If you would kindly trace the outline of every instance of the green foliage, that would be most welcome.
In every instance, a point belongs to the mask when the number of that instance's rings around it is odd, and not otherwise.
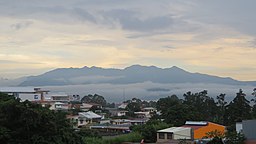
[[[219,124],[224,124],[224,120],[226,111],[227,102],[225,100],[225,96],[227,95],[223,94],[221,94],[216,98],[217,100],[217,105],[218,109],[217,113],[216,122],[221,123]]]
[[[91,95],[91,94],[87,96],[84,96],[81,100],[81,102],[88,103],[94,103],[99,104],[103,106],[106,106],[107,103],[104,97],[97,94]]]
[[[145,125],[139,125],[133,126],[131,127],[132,131],[139,132],[142,136],[146,143],[147,142],[156,142],[157,138],[156,135],[157,137],[157,132],[158,130],[170,127],[171,126],[163,122],[156,120],[152,120],[148,121]]]
[[[175,126],[179,126],[185,123],[185,121],[189,119],[193,119],[191,114],[191,110],[189,106],[185,104],[183,104],[181,100],[175,95],[170,96],[172,97],[162,98],[157,101],[157,109],[161,111],[162,115],[160,116],[166,121],[164,122],[172,124]]]
[[[126,108],[127,111],[131,113],[140,111],[141,109],[140,104],[135,102],[131,102],[133,103],[129,103]]]
[[[237,133],[235,130],[234,126],[230,126],[232,127],[229,127],[227,133],[225,134],[226,138],[225,143],[228,144],[244,144],[246,139],[244,135],[241,133]]]
[[[37,144],[64,144],[62,143],[71,144],[77,144],[81,143],[80,137],[77,133],[73,131],[72,126],[66,118],[65,113],[52,111],[47,108],[41,107],[41,105],[35,104],[28,101],[22,102],[21,103],[19,99],[15,99],[13,96],[9,96],[5,94],[0,93],[0,143],[15,144],[26,144],[30,143]]]
[[[225,136],[226,135],[222,132],[217,130],[213,131],[211,131],[206,133],[206,137],[204,138],[217,138],[215,137],[220,138],[224,138]]]
[[[224,144],[222,140],[222,138],[218,137],[214,137],[212,140],[207,143],[208,144]]]
[[[203,91],[198,93],[194,93],[188,92],[185,94],[184,95],[184,100],[183,104],[185,104],[189,106],[190,111],[194,112],[193,113],[192,117],[193,116],[191,120],[203,120],[214,121],[216,117],[217,111],[217,107],[215,102],[213,98],[209,97],[206,90]]]
[[[231,125],[235,123],[236,122],[240,122],[245,119],[250,119],[251,117],[251,109],[250,102],[244,97],[246,96],[241,89],[240,89],[235,98],[231,101],[227,107],[225,119],[225,124],[227,125]]]

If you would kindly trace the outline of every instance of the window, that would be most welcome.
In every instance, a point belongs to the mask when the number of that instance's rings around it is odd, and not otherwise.
[[[167,133],[167,139],[172,139],[172,133]]]
[[[34,99],[38,99],[38,95],[34,95]]]
[[[165,133],[159,133],[159,139],[165,139]]]

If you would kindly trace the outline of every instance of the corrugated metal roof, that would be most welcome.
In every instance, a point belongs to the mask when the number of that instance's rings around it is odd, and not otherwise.
[[[159,132],[164,132],[169,133],[173,133],[185,130],[191,130],[191,128],[179,127],[173,127],[165,129],[156,131]]]
[[[89,111],[87,112],[81,112],[79,113],[79,117],[84,117],[90,119],[101,118],[103,117],[93,112]]]
[[[186,121],[185,125],[193,125],[204,126],[208,124],[208,122],[204,121]]]

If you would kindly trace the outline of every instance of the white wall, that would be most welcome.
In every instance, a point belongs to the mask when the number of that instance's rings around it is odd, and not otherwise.
[[[30,101],[40,101],[41,99],[41,94],[37,93],[36,94],[26,93],[28,94],[24,93],[20,93],[19,96],[19,98],[23,101],[27,100]]]

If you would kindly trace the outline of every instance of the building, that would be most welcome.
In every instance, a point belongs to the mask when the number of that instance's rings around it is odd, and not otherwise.
[[[57,102],[56,102],[52,104],[50,108],[50,110],[61,110],[68,111],[66,110],[70,109],[71,105],[67,103]]]
[[[117,107],[120,109],[126,109],[126,108],[128,104],[129,103],[123,103]]]
[[[48,94],[45,98],[45,101],[58,102],[62,102],[66,103],[71,101],[72,97],[71,96],[64,93],[50,93],[52,94]]]
[[[150,118],[151,116],[150,112],[147,112],[141,111],[139,112],[134,112],[134,114],[135,114],[137,118]]]
[[[128,111],[115,108],[106,108],[104,109],[108,110],[111,115],[112,116],[116,116],[120,117],[123,116],[127,116],[125,115],[129,112]]]
[[[256,142],[256,120],[244,120],[240,123],[237,123],[236,126],[236,131],[239,132],[243,133],[245,135],[246,139],[246,144],[255,144]]]
[[[96,129],[102,132],[105,131],[103,132],[108,132],[108,134],[112,134],[109,132],[113,132],[111,133],[116,132],[126,133],[130,132],[130,128],[128,128],[132,125],[128,124],[122,124],[118,125],[114,124],[105,123],[103,124],[99,124],[91,126],[90,125],[90,129]]]
[[[194,133],[193,139],[202,139],[206,136],[208,135],[206,133],[214,131],[218,131],[222,133],[224,136],[225,130],[225,126],[210,122],[202,121],[186,121],[185,125],[184,125],[180,127],[189,128],[193,129],[193,133]]]
[[[150,107],[146,107],[142,109],[142,111],[152,113],[157,111],[156,108]]]
[[[183,127],[173,127],[169,128],[157,131],[157,143],[175,143],[176,140],[180,140],[182,139],[191,141],[193,138],[193,129],[188,127],[189,128]]]
[[[79,112],[78,121],[78,126],[81,127],[79,126],[84,126],[88,124],[95,123],[100,123],[100,121],[102,118],[103,117],[91,111],[87,111],[89,112]]]
[[[29,101],[36,102],[43,101],[45,100],[45,96],[47,95],[49,91],[47,90],[42,90],[41,88],[25,87],[0,87],[0,92],[5,93],[9,94],[7,95],[12,95],[16,97],[16,98],[20,98],[22,102],[23,101],[27,100]]]

